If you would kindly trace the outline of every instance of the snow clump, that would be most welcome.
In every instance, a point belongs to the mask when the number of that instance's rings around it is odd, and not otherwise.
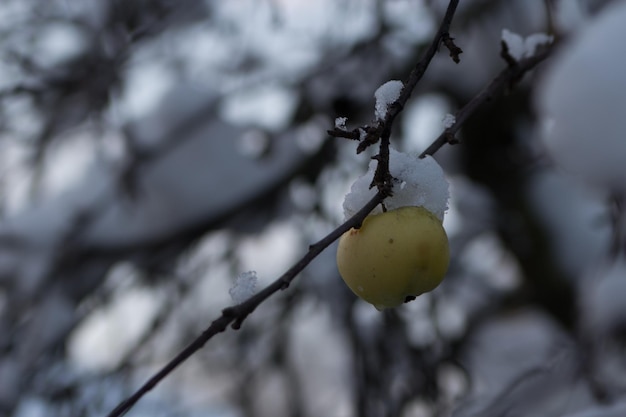
[[[447,129],[453,126],[456,122],[456,118],[453,114],[447,113],[442,120],[442,123],[444,128]]]
[[[337,117],[335,120],[335,128],[338,129],[344,130],[346,129],[346,125],[347,119],[346,117]]]
[[[449,195],[448,184],[442,169],[436,161],[431,157],[420,158],[416,155],[401,153],[390,147],[390,173],[394,178],[393,195],[384,201],[385,207],[390,210],[406,206],[420,206],[431,212],[438,218],[443,221],[444,214],[447,209]],[[366,174],[360,177],[352,184],[350,192],[346,196],[343,204],[344,214],[346,220],[358,212],[377,192],[375,187],[370,188],[377,163],[372,161]],[[380,205],[373,210],[371,214],[382,213]]]
[[[256,290],[257,280],[257,276],[256,271],[249,271],[240,273],[236,279],[234,286],[228,291],[233,301],[237,304],[242,303],[250,297],[255,294]]]
[[[383,84],[374,93],[376,101],[375,108],[375,115],[377,120],[383,120],[385,117],[389,106],[399,98],[403,87],[403,82],[396,80],[392,80]]]
[[[536,92],[536,106],[541,117],[542,137],[546,150],[556,164],[585,182],[601,187],[604,191],[626,193],[626,138],[623,125],[624,113],[626,106],[626,90],[624,86],[626,71],[626,60],[620,51],[624,50],[623,41],[626,37],[626,2],[612,2],[576,36],[555,58]]]

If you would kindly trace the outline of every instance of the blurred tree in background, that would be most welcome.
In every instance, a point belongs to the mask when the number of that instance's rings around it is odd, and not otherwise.
[[[199,334],[232,302],[228,293],[239,273],[256,270],[260,289],[280,275],[315,242],[343,222],[342,201],[352,181],[364,173],[375,149],[356,156],[356,142],[327,136],[337,117],[346,117],[348,129],[372,123],[375,89],[389,79],[405,79],[430,43],[449,2],[437,0],[177,0],[3,0],[0,13],[0,416],[104,416]],[[221,333],[129,411],[131,416],[599,416],[626,415],[624,346],[626,270],[619,262],[622,200],[581,184],[554,167],[540,139],[533,96],[551,57],[502,96],[478,108],[457,135],[462,144],[443,147],[435,156],[451,182],[451,202],[444,224],[450,238],[452,262],[444,283],[438,289],[396,309],[380,312],[355,297],[342,282],[336,270],[334,245],[317,257],[292,286],[261,305],[238,330]],[[463,0],[449,31],[464,52],[456,65],[443,46],[394,126],[391,145],[401,151],[421,153],[443,130],[442,119],[468,102],[508,64],[500,56],[502,29],[526,36],[540,31],[554,34],[557,46],[568,41],[611,2],[588,0]]]

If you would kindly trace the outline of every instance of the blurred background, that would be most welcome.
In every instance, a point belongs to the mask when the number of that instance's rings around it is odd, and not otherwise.
[[[342,201],[352,182],[366,171],[371,153],[355,154],[356,142],[326,136],[338,117],[346,117],[349,129],[373,123],[375,90],[388,79],[405,79],[433,37],[449,2],[440,0],[108,0],[3,0],[0,13],[0,416],[104,416],[208,326],[232,301],[228,293],[240,272],[257,271],[258,290],[278,277],[315,242],[343,222]],[[481,107],[460,131],[461,145],[443,147],[435,156],[449,177],[451,198],[444,224],[451,242],[452,263],[440,288],[396,309],[380,312],[353,296],[336,270],[334,245],[321,254],[287,290],[274,295],[249,317],[240,330],[221,333],[129,411],[128,416],[339,416],[567,416],[597,407],[626,416],[623,398],[626,382],[623,296],[625,268],[611,261],[615,209],[602,191],[581,185],[554,167],[539,140],[532,93],[550,59],[504,96]],[[507,65],[499,56],[502,29],[525,35],[549,31],[565,42],[609,2],[588,0],[462,0],[450,32],[464,52],[456,65],[442,49],[393,128],[392,147],[407,152],[422,152],[443,130],[442,119],[465,104]]]

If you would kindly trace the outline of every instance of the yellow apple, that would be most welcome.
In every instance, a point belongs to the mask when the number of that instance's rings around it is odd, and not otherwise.
[[[447,270],[449,261],[449,250],[447,236],[440,220],[434,215],[422,207],[407,206],[366,217],[360,228],[347,231],[340,239],[337,254],[337,265],[342,278],[354,293],[380,310],[400,305],[409,297],[414,297],[434,289],[440,284]]]

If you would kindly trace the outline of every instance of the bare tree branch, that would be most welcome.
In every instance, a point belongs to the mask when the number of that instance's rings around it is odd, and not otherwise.
[[[483,104],[494,99],[508,89],[514,86],[523,76],[527,72],[533,68],[548,57],[551,52],[551,48],[545,48],[534,56],[517,61],[515,65],[508,66],[463,107],[455,113],[455,123],[444,131],[420,156],[432,155],[438,151],[443,145],[458,142],[455,136],[461,126],[467,119],[471,115]]]
[[[308,252],[289,269],[272,283],[256,294],[240,304],[224,309],[220,317],[214,320],[207,329],[134,393],[109,413],[107,417],[118,417],[124,415],[144,396],[181,364],[198,351],[214,336],[226,330],[230,326],[234,329],[239,329],[244,321],[263,302],[279,291],[286,289],[302,270],[326,248],[351,228],[358,228],[369,213],[389,195],[389,189],[385,188],[386,179],[385,174],[389,176],[388,157],[389,138],[394,119],[402,110],[415,87],[424,74],[443,39],[454,60],[462,51],[453,44],[448,32],[458,1],[452,0],[441,25],[430,47],[411,73],[397,101],[391,105],[383,121],[375,128],[367,132],[369,137],[371,133],[372,144],[380,140],[380,151],[376,158],[379,162],[379,166],[382,183],[376,183],[380,190],[361,210],[322,239],[309,247]],[[536,55],[520,61],[514,66],[507,67],[488,85],[456,113],[456,123],[446,129],[420,156],[432,155],[444,145],[455,141],[455,135],[466,120],[482,104],[497,96],[520,80],[524,74],[546,58],[550,52],[548,48]],[[343,134],[341,130],[328,131],[331,136],[355,139],[357,130]]]
[[[212,322],[210,326],[197,338],[184,349],[164,367],[144,384],[137,392],[121,403],[110,413],[108,417],[116,417],[124,414],[142,397],[153,388],[179,365],[203,347],[213,336],[226,330],[229,325],[234,329],[238,329],[247,316],[251,314],[261,303],[280,290],[286,289],[299,273],[328,246],[340,237],[344,233],[354,227],[359,227],[366,216],[383,200],[384,196],[379,192],[356,214],[315,244],[311,245],[308,252],[286,272],[271,284],[244,302],[234,306],[224,309],[221,316]]]

